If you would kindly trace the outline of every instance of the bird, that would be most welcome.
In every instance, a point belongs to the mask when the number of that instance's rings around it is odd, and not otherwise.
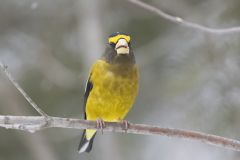
[[[139,85],[139,73],[135,58],[131,44],[131,37],[127,33],[117,32],[110,35],[107,42],[105,51],[101,57],[92,65],[87,83],[85,89],[84,99],[83,106],[83,119],[88,120],[97,121],[98,127],[102,128],[105,122],[126,122],[124,119],[125,117],[132,107],[135,101],[136,97],[138,93]],[[78,149],[78,153],[89,152],[92,150],[93,141],[95,137],[96,133],[96,129],[85,129],[82,134],[81,140]],[[127,128],[127,122],[126,125]]]

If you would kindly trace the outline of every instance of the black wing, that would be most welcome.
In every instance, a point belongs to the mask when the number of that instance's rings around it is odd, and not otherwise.
[[[86,106],[87,100],[91,90],[92,90],[93,86],[93,84],[90,80],[90,76],[89,78],[86,85],[84,97],[83,108],[83,116],[85,120],[87,118],[86,111]]]

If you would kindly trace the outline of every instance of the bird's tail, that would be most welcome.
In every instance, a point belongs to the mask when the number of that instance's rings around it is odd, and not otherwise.
[[[86,128],[83,132],[82,136],[78,149],[79,154],[85,152],[90,152],[92,149],[93,141],[96,134],[96,130],[91,130],[87,129],[86,131]]]

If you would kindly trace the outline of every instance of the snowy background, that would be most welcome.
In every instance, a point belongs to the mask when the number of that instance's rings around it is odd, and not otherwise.
[[[81,118],[84,88],[90,66],[104,51],[108,35],[117,31],[129,33],[132,37],[132,43],[140,71],[140,91],[136,103],[126,119],[134,123],[144,123],[176,128],[195,130],[236,139],[240,139],[240,33],[220,35],[205,33],[173,23],[135,5],[127,1],[95,0],[6,0],[0,0],[0,60],[9,67],[9,70],[24,89],[41,108],[50,115],[64,117]],[[69,160],[84,159],[91,160],[95,159],[102,160],[108,159],[121,160],[146,160],[150,159],[173,160],[179,159],[184,160],[239,160],[240,153],[197,142],[159,136],[148,136],[128,134],[110,133],[98,134],[95,140],[93,151],[89,154],[78,155],[77,148],[80,138],[80,131],[65,129],[48,129],[32,134],[21,131],[0,129],[0,160]],[[162,10],[169,14],[181,17],[189,21],[214,28],[222,28],[240,26],[240,1],[236,0],[158,0],[144,1]],[[19,115],[38,115],[7,79],[3,72],[0,72],[0,114]]]

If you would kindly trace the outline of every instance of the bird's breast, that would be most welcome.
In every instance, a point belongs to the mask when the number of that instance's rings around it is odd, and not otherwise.
[[[93,84],[93,87],[88,98],[86,108],[87,115],[88,119],[94,120],[99,117],[106,121],[117,121],[123,119],[128,112],[131,108],[135,100],[138,90],[138,72],[136,66],[130,66],[132,67],[122,69],[121,66],[113,66],[103,61],[99,60],[93,67],[94,71],[91,76],[91,80]]]

